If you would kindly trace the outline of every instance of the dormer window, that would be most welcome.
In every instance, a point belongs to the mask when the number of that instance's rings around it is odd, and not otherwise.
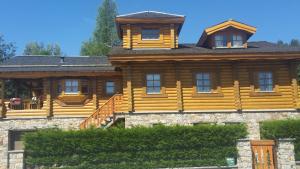
[[[243,47],[243,40],[241,35],[233,35],[232,38],[232,47],[238,47],[236,48]]]
[[[215,38],[215,47],[218,48],[223,48],[227,47],[227,45],[226,36],[224,35],[216,35]]]
[[[142,29],[142,33],[141,31],[142,36],[142,40],[159,40],[160,34],[160,30],[158,29]]]

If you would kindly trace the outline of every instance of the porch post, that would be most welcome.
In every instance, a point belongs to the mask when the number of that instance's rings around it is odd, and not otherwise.
[[[131,65],[129,65],[128,67],[127,65],[126,72],[126,77],[125,75],[127,85],[128,101],[128,110],[129,112],[133,112],[134,110],[134,103],[133,99],[134,100],[132,85],[132,74]]]
[[[97,88],[97,82],[98,82],[97,78],[93,78],[92,81],[92,96],[94,109],[97,110],[98,108],[98,103]]]
[[[293,98],[294,106],[297,110],[298,108],[299,110],[300,106],[298,95],[298,86],[297,69],[297,63],[295,63],[291,61],[290,63],[289,61],[289,73],[291,81],[291,85],[293,93]]]
[[[183,104],[182,91],[182,87],[180,75],[180,67],[179,63],[175,63],[175,72],[176,80],[177,96],[177,108],[179,112],[182,112],[183,110]]]
[[[43,79],[44,87],[44,92],[46,104],[44,105],[46,110],[46,113],[47,117],[52,117],[53,115],[53,88],[52,90],[53,86],[53,80],[51,79]]]
[[[6,109],[4,101],[5,85],[5,81],[2,79],[0,79],[0,118],[5,118],[6,116]]]
[[[240,84],[239,80],[238,67],[238,63],[233,63],[232,66],[233,73],[232,71],[233,78],[234,92],[235,103],[235,107],[237,111],[241,111],[242,109],[241,99],[240,94]]]

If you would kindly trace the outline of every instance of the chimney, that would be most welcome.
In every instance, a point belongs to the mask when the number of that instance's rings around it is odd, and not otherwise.
[[[61,64],[65,62],[65,57],[64,56],[60,56],[60,62]]]

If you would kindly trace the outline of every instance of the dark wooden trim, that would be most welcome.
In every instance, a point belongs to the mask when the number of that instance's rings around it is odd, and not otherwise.
[[[265,96],[280,96],[282,95],[279,90],[278,78],[278,74],[277,72],[278,68],[276,68],[276,66],[269,67],[267,66],[268,67],[258,68],[248,68],[249,77],[250,87],[250,96],[254,97]],[[258,77],[258,73],[261,71],[268,71],[272,72],[273,76],[273,91],[268,92],[264,92],[259,90]]]
[[[222,97],[224,96],[222,92],[220,78],[220,71],[221,71],[218,67],[217,69],[217,64],[216,67],[209,67],[196,69],[192,69],[193,88],[192,98],[193,97]],[[211,92],[209,93],[198,93],[197,90],[196,78],[196,74],[200,72],[206,72],[210,74],[211,80]]]

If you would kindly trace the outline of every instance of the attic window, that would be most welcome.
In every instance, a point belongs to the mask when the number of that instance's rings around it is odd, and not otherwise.
[[[142,33],[141,31],[142,36],[142,40],[158,40],[160,35],[160,30],[158,29],[142,29]]]
[[[227,47],[227,45],[226,36],[224,35],[216,35],[215,38],[215,47],[218,48],[222,48]]]
[[[243,41],[242,36],[238,35],[233,35],[232,38],[232,47],[243,47]]]

